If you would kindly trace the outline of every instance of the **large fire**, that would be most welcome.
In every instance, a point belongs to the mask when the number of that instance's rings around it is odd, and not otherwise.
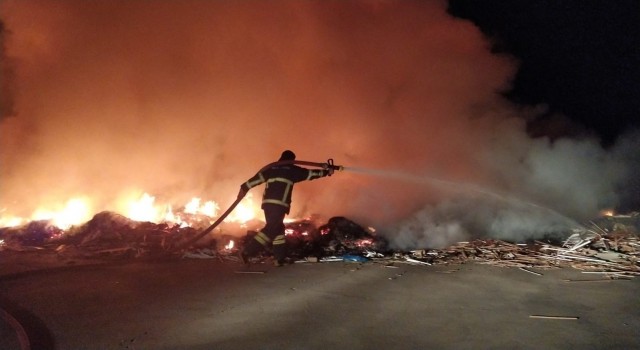
[[[220,211],[220,207],[218,203],[212,200],[203,200],[197,197],[192,198],[183,206],[177,206],[167,203],[159,203],[153,195],[145,192],[124,201],[114,210],[132,220],[159,223],[168,223],[184,227],[208,225],[216,219]],[[61,205],[44,206],[36,209],[29,217],[22,217],[13,215],[4,207],[0,212],[0,227],[15,227],[25,224],[30,221],[48,220],[58,228],[65,230],[88,221],[95,212],[90,199],[86,197],[76,197],[70,199]],[[245,223],[258,217],[260,212],[259,204],[254,203],[253,197],[250,192],[237,206],[233,212],[225,220],[229,222]]]

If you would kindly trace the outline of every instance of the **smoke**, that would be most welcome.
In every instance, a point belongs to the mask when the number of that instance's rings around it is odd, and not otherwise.
[[[13,73],[11,60],[7,56],[5,53],[6,48],[5,45],[5,39],[7,35],[4,23],[0,20],[0,71],[2,78],[0,81],[0,120],[2,120],[14,113],[12,97]]]
[[[140,189],[177,203],[196,196],[231,204],[240,184],[286,149],[293,149],[301,160],[323,161],[332,156],[338,164],[356,167],[386,169],[480,187],[530,204],[518,205],[470,190],[446,190],[432,184],[348,172],[296,186],[292,214],[348,215],[363,224],[379,226],[399,245],[441,244],[479,233],[518,239],[567,222],[566,216],[579,220],[617,203],[619,186],[625,179],[624,161],[600,148],[595,139],[563,140],[532,139],[526,134],[524,120],[536,110],[521,110],[500,99],[498,92],[507,90],[518,64],[511,58],[490,53],[489,43],[471,23],[448,16],[445,1],[138,1],[67,1],[7,0],[0,3],[1,19],[10,35],[3,31],[4,52],[14,63],[12,86],[15,116],[1,119],[1,206],[21,216],[45,202],[62,201],[79,194],[93,199],[95,211],[112,208],[121,194]]]

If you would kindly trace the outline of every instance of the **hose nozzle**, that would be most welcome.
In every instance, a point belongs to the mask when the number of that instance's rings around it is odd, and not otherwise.
[[[332,158],[329,158],[326,164],[327,168],[332,170],[332,172],[338,170],[336,171],[340,171],[344,170],[344,167],[339,165],[334,165],[334,162]]]

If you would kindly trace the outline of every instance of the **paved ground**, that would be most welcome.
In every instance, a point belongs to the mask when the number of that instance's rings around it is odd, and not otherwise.
[[[297,264],[278,268],[264,266],[265,274],[235,273],[241,267],[237,263],[208,260],[183,259],[166,261],[113,263],[100,265],[68,266],[38,270],[23,267],[19,272],[0,271],[0,306],[23,325],[33,349],[387,349],[640,349],[640,279],[590,282],[574,280],[598,279],[602,276],[584,274],[572,269],[543,270],[539,276],[514,268],[503,268],[472,264],[445,266],[413,266],[397,264],[397,268],[389,268],[377,263],[331,263]],[[20,349],[18,337],[4,316],[0,330],[0,349]],[[575,319],[538,319],[530,315],[579,317]]]

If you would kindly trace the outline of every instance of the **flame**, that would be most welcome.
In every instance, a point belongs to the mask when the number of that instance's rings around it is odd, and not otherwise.
[[[217,216],[217,211],[218,213],[219,208],[218,204],[213,201],[208,201],[200,208],[200,212],[204,215],[211,217],[213,217]]]
[[[190,214],[199,214],[211,217],[215,217],[219,208],[218,204],[213,201],[209,201],[205,202],[201,207],[200,203],[201,199],[196,197],[193,197],[190,202],[186,204],[184,212]]]
[[[245,223],[252,220],[256,218],[257,214],[256,213],[260,211],[260,208],[256,208],[256,206],[253,201],[253,197],[251,193],[248,193],[246,197],[238,204],[233,212],[228,216],[228,220],[234,222]]]
[[[142,221],[159,222],[164,221],[184,225],[191,225],[185,219],[175,213],[171,205],[157,205],[155,197],[145,192],[139,199],[130,201],[125,216],[133,220]],[[194,197],[185,205],[183,210],[184,214],[199,215],[212,219],[219,215],[220,206],[214,201],[210,200],[202,203],[202,199],[198,197]],[[259,208],[255,208],[251,194],[248,194],[243,201],[238,204],[233,212],[228,216],[227,220],[235,222],[245,223],[255,218]]]
[[[61,229],[67,229],[74,225],[80,224],[86,221],[90,218],[90,210],[88,200],[81,198],[73,198],[68,200],[63,208],[59,210],[54,210],[39,208],[33,214],[31,218],[33,220],[48,220],[52,222],[52,224]]]
[[[235,245],[233,240],[230,240],[228,244],[226,245],[225,245],[224,249],[228,250],[232,250],[234,248],[234,244]]]
[[[7,216],[5,217],[0,217],[0,227],[14,227],[22,225],[25,221],[25,219],[19,217],[13,216]]]
[[[136,221],[145,221],[156,222],[160,214],[159,208],[154,207],[155,197],[150,195],[145,192],[139,200],[131,202],[128,206],[128,209],[126,215],[129,218]]]
[[[79,197],[70,199],[63,205],[53,205],[54,209],[50,206],[37,208],[28,219],[11,215],[3,215],[0,219],[0,227],[14,227],[24,224],[29,220],[47,220],[57,227],[63,229],[67,229],[74,225],[78,225],[86,221],[90,218],[90,210],[89,199]]]
[[[175,223],[181,223],[181,219],[176,215],[174,214],[171,206],[168,206],[167,210],[164,216],[164,221]]]
[[[179,225],[183,227],[201,224],[208,219],[212,222],[219,215],[220,207],[214,200],[204,200],[198,197],[193,197],[183,206],[173,206],[167,203],[158,203],[156,197],[146,192],[137,192],[137,194],[130,194],[122,197],[115,211],[120,213],[132,220],[158,223],[165,222]],[[48,220],[57,227],[65,230],[74,225],[78,225],[90,220],[92,212],[89,199],[84,197],[71,198],[62,205],[53,205],[37,208],[30,217],[21,217],[10,214],[6,208],[0,209],[0,227],[15,227],[25,224],[30,220]],[[252,195],[250,192],[228,217],[226,221],[237,222],[243,224],[256,218],[261,211],[260,206],[254,203]],[[184,208],[179,211],[173,208]]]

